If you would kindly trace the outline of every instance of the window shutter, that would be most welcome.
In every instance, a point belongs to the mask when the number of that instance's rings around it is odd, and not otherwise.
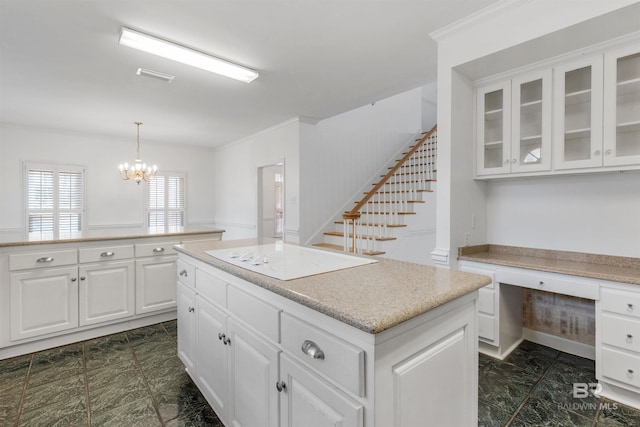
[[[82,172],[66,171],[62,171],[58,173],[59,215],[59,230],[61,234],[66,233],[78,232],[82,230],[83,201],[84,201]]]
[[[149,228],[181,227],[184,226],[185,210],[185,179],[184,174],[173,173],[165,175],[157,175],[151,178],[148,185],[147,208],[147,224]]]

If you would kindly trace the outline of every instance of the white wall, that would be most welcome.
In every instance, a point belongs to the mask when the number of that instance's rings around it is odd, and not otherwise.
[[[300,169],[299,152],[300,124],[298,119],[293,119],[251,136],[216,149],[211,167],[213,175],[212,186],[216,226],[226,230],[224,240],[257,237],[258,206],[258,168],[284,161],[284,185],[285,191],[284,228],[285,240],[294,243],[299,241],[300,218],[299,209],[299,181]]]
[[[319,122],[314,126],[308,125],[304,126],[301,141],[301,181],[300,186],[301,214],[304,219],[301,229],[302,242],[307,242],[337,213],[343,211],[346,204],[362,191],[363,187],[391,158],[410,138],[422,129],[421,116],[422,93],[421,88],[417,88]]]
[[[144,213],[143,184],[137,185],[133,182],[123,182],[119,176],[118,165],[126,161],[132,163],[135,158],[135,128],[132,124],[132,138],[126,141],[103,136],[6,125],[0,123],[0,234],[19,234],[23,225],[23,162],[36,162],[78,165],[86,167],[86,182],[87,220],[88,230],[104,228],[144,227]],[[144,140],[144,128],[141,132],[141,159],[146,162],[156,163],[161,170],[187,173],[187,225],[212,225],[214,207],[212,195],[213,174],[211,168],[214,150],[187,146],[153,144]]]
[[[615,236],[623,236],[630,221],[615,221],[606,235],[590,232],[581,221],[574,221],[568,216],[543,216],[533,225],[514,233],[515,224],[503,220],[520,215],[521,210],[513,199],[519,180],[485,184],[471,179],[472,169],[465,175],[459,167],[473,167],[473,136],[467,127],[474,122],[473,105],[473,84],[462,72],[482,76],[485,68],[497,72],[524,65],[529,61],[545,59],[545,52],[553,51],[553,55],[559,55],[564,47],[574,49],[604,40],[620,29],[600,27],[599,16],[637,2],[629,0],[613,0],[605,2],[598,0],[554,1],[548,0],[506,0],[465,21],[431,35],[438,41],[438,131],[439,141],[436,248],[433,259],[444,265],[454,265],[458,246],[488,242],[500,244],[529,245],[559,250],[571,247],[599,253],[615,249],[617,255],[637,256],[637,246],[628,241],[615,242]],[[551,211],[565,209],[569,202],[560,196],[571,198],[574,192],[583,195],[579,203],[591,206],[590,218],[607,218],[610,214],[609,199],[601,192],[586,192],[593,179],[583,175],[572,178],[563,176],[547,178],[547,190],[529,193],[525,206],[543,206]],[[627,189],[633,179],[629,176],[599,175],[601,188],[611,188],[621,183]],[[637,204],[620,196],[616,203],[624,209],[640,216]],[[541,230],[554,230],[554,239],[541,239]],[[475,229],[471,227],[471,215],[478,215]],[[582,234],[581,245],[570,242]],[[499,210],[501,221],[491,217]],[[550,45],[548,35],[553,35],[554,44]],[[572,26],[581,23],[578,30]]]

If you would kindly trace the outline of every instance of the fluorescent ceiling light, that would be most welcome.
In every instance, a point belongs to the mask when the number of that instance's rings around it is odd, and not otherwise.
[[[192,66],[238,80],[248,83],[252,81],[258,77],[258,72],[200,52],[145,34],[123,27],[121,33],[120,44]]]

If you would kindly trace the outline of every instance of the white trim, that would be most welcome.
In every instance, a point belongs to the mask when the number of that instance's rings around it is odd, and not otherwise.
[[[124,229],[136,229],[145,228],[144,223],[130,223],[128,224],[111,224],[89,225],[87,227],[87,231],[96,230],[101,230]]]
[[[482,20],[487,16],[495,14],[502,10],[513,6],[519,3],[523,3],[530,0],[501,0],[462,18],[436,30],[432,31],[429,35],[432,39],[439,43],[440,42],[459,30],[459,29],[471,26]]]
[[[449,249],[441,248],[436,248],[430,253],[433,261],[436,265],[444,266],[449,267],[449,256],[450,252]]]
[[[257,228],[256,224],[238,223],[239,222],[227,221],[222,221],[214,220],[213,223],[215,227],[221,227],[226,226],[230,227],[247,229],[254,230]]]
[[[522,335],[524,339],[535,343],[543,345],[571,354],[590,359],[595,361],[595,346],[581,343],[561,337],[546,333],[522,327]]]

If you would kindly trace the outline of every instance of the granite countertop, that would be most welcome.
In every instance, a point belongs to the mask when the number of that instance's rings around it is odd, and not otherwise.
[[[640,285],[640,258],[623,257],[586,253],[550,250],[488,244],[483,245],[463,247],[459,248],[458,259],[521,268],[565,274],[603,280]]]
[[[240,278],[369,333],[378,333],[474,291],[490,283],[490,277],[474,274],[381,258],[375,263],[287,281],[278,280],[234,265],[206,254],[206,250],[226,249],[256,245],[256,240],[248,240],[187,243],[175,246],[176,250]]]
[[[38,236],[33,236],[22,238],[11,236],[5,236],[0,239],[0,248],[5,247],[48,244],[98,241],[168,236],[181,236],[201,234],[214,234],[223,233],[225,230],[209,227],[192,227],[146,228],[131,228],[119,229],[97,230],[77,233],[62,237]]]

